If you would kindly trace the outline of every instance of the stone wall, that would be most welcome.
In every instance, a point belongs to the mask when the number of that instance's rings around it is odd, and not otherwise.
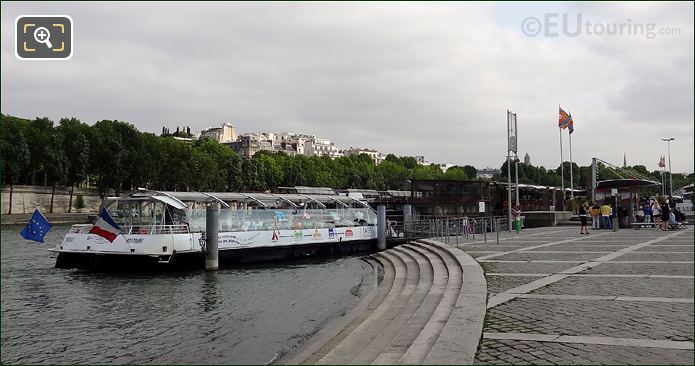
[[[29,214],[33,212],[35,207],[39,208],[41,212],[48,213],[50,208],[51,200],[52,187],[16,185],[15,184],[12,197],[12,214]],[[78,212],[74,207],[74,203],[78,194],[82,196],[86,207],[81,212],[93,212],[97,213],[102,200],[99,196],[97,189],[92,189],[74,188],[73,203],[72,213]],[[53,208],[53,213],[67,213],[70,197],[70,187],[56,187]],[[8,213],[10,202],[10,186],[6,185],[2,187],[1,198],[1,213],[4,215]]]
[[[530,211],[526,212],[521,212],[524,217],[524,227],[529,228],[541,227],[556,226],[561,222],[569,221],[572,216],[572,212],[568,211]]]

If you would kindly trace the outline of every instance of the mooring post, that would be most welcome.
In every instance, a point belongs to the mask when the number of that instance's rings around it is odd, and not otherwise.
[[[382,251],[386,249],[386,209],[385,205],[378,205],[377,208],[377,250]]]
[[[449,226],[450,222],[448,216],[445,220],[445,240],[446,244],[449,244],[450,234],[449,230]]]
[[[486,218],[483,217],[482,220],[482,228],[484,235],[484,242],[487,243],[487,223]]]
[[[496,239],[496,244],[499,244],[499,219],[495,219],[495,223]]]
[[[205,263],[206,270],[215,271],[218,269],[218,229],[219,207],[217,203],[207,205],[206,212],[206,265]]]
[[[403,205],[404,225],[404,236],[408,238],[408,232],[409,234],[412,230],[413,217],[412,216],[412,206],[408,204]]]
[[[459,243],[459,236],[460,224],[460,220],[458,217],[455,222],[456,229],[456,244],[458,247]]]

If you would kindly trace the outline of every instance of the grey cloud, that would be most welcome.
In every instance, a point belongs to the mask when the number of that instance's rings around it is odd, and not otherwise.
[[[495,7],[485,4],[436,3],[378,4],[345,3],[2,3],[2,29],[13,26],[15,15],[30,13],[68,13],[76,21],[75,56],[70,62],[25,63],[14,59],[12,32],[2,32],[2,112],[28,117],[47,115],[55,119],[70,115],[89,123],[105,118],[132,121],[140,130],[156,132],[163,125],[188,124],[194,130],[231,121],[241,131],[302,131],[333,139],[340,147],[363,146],[403,155],[425,155],[429,161],[499,167],[505,154],[505,109],[511,109],[519,114],[521,156],[528,151],[535,164],[556,167],[559,163],[559,139],[556,124],[558,103],[574,114],[573,159],[583,166],[595,155],[619,164],[626,149],[629,161],[639,161],[653,170],[665,148],[658,138],[674,133],[678,139],[672,146],[674,170],[693,171],[693,18],[684,14],[684,5],[652,4],[634,11],[631,4],[581,4],[576,8],[595,18],[649,15],[655,22],[683,26],[683,35],[650,40],[619,37],[529,38],[518,30],[494,23]],[[58,93],[53,85],[64,85]]]

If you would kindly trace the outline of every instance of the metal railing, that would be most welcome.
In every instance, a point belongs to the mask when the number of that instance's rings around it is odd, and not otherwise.
[[[499,242],[499,231],[507,231],[507,219],[503,216],[471,217],[465,216],[448,217],[436,216],[420,216],[406,223],[404,216],[387,216],[387,238],[428,239],[434,239],[449,244],[457,244],[472,240],[482,240],[486,242],[490,239]]]
[[[121,227],[123,234],[152,235],[165,234],[185,234],[190,233],[189,226],[184,224],[182,225],[145,225]],[[71,226],[69,233],[76,234],[87,234],[93,226],[92,224],[76,224]]]

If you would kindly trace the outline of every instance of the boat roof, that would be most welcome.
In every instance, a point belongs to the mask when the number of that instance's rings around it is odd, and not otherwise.
[[[275,206],[281,202],[286,202],[294,206],[301,202],[306,203],[313,202],[323,206],[328,203],[333,203],[337,202],[345,206],[349,206],[353,202],[365,207],[364,203],[350,197],[335,194],[331,195],[323,194],[301,194],[297,193],[285,194],[259,193],[225,192],[183,192],[165,191],[139,190],[119,197],[108,197],[105,201],[126,200],[156,200],[162,202],[179,209],[185,209],[187,206],[185,202],[212,202],[217,201],[225,207],[229,207],[229,203],[237,202],[241,203],[250,202],[254,202],[263,207],[271,207]]]

